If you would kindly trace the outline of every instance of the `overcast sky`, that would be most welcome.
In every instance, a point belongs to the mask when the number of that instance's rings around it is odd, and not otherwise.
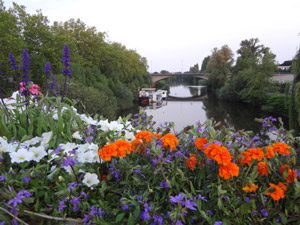
[[[181,72],[188,71],[190,67],[197,63],[201,66],[203,58],[210,55],[213,48],[220,48],[224,45],[228,45],[237,57],[236,53],[242,40],[253,38],[258,38],[264,46],[269,47],[276,56],[276,61],[280,63],[293,58],[300,44],[300,0],[169,0],[14,0],[17,4],[25,6],[27,13],[34,14],[37,9],[41,9],[44,16],[47,16],[50,21],[66,21],[72,18],[80,18],[87,26],[95,26],[97,30],[108,34],[108,40],[121,43],[129,49],[134,49],[142,56],[147,58],[150,72],[165,70],[172,72]],[[12,7],[12,0],[4,0],[6,8]]]

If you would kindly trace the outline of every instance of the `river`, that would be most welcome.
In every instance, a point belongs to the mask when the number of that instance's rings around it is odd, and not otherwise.
[[[186,126],[195,124],[200,121],[202,123],[209,119],[214,119],[229,127],[235,128],[237,130],[253,131],[255,135],[259,135],[264,136],[265,134],[262,129],[262,124],[255,121],[255,118],[265,118],[270,116],[277,117],[279,116],[271,113],[264,112],[259,109],[247,104],[229,102],[219,101],[212,95],[207,94],[204,86],[175,85],[169,87],[169,96],[167,101],[150,105],[143,107],[139,106],[139,110],[145,111],[148,116],[152,115],[154,121],[156,121],[156,126],[165,122],[175,122],[175,131],[180,131]],[[287,126],[287,119],[283,118],[283,119]],[[139,111],[136,107],[134,111]]]

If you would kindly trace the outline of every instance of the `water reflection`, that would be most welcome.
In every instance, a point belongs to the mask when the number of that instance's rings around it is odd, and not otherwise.
[[[219,101],[212,95],[206,95],[196,98],[189,98],[192,97],[201,95],[201,90],[204,90],[202,86],[188,86],[180,85],[176,86],[170,87],[170,96],[174,96],[177,98],[169,98],[169,100],[165,106],[156,109],[149,107],[144,108],[147,114],[153,116],[153,120],[158,124],[166,122],[175,122],[175,131],[180,131],[186,126],[195,124],[199,121],[202,123],[208,119],[214,119],[229,127],[235,128],[237,130],[253,131],[255,135],[263,137],[269,136],[261,129],[262,125],[254,120],[257,118],[263,118],[271,116],[275,117],[279,116],[269,113],[260,111],[260,109],[245,104]],[[288,120],[283,118],[284,122]],[[183,95],[185,98],[180,99]]]
[[[265,118],[270,116],[277,117],[279,116],[277,115],[260,111],[259,109],[245,104],[219,101],[212,95],[206,94],[206,89],[201,86],[188,86],[180,85],[176,86],[170,86],[170,95],[175,97],[169,97],[167,101],[160,102],[144,107],[135,107],[126,112],[123,116],[132,113],[136,113],[141,109],[145,111],[149,117],[151,114],[156,122],[156,127],[165,122],[174,122],[176,131],[180,131],[187,126],[196,124],[199,120],[201,124],[208,119],[214,119],[229,127],[235,128],[237,130],[253,131],[255,135],[265,138],[269,136],[262,128],[262,124],[255,122],[255,118]],[[283,118],[284,123],[288,126],[287,118]]]

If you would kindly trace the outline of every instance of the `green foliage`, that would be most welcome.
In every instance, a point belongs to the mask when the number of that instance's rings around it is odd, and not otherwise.
[[[190,67],[189,72],[200,72],[198,63],[196,64],[192,67]]]
[[[272,89],[272,84],[269,79],[274,75],[276,66],[275,63],[275,55],[267,48],[262,45],[258,45],[259,39],[251,39],[249,40],[245,40],[241,42],[241,48],[237,51],[240,56],[238,57],[237,62],[232,71],[232,77],[229,82],[228,87],[222,92],[223,98],[239,100],[260,106],[263,102],[266,95],[268,91]]]
[[[206,67],[206,73],[209,77],[208,82],[208,88],[213,90],[215,91],[219,89],[224,86],[227,79],[227,77],[231,69],[231,67],[233,63],[233,54],[230,48],[226,45],[225,45],[219,50],[216,48],[214,48]]]
[[[48,19],[40,10],[32,15],[27,13],[25,7],[14,3],[12,8],[7,10],[2,6],[0,16],[0,45],[1,49],[0,58],[3,74],[1,78],[1,83],[4,96],[9,96],[21,80],[20,74],[10,71],[10,66],[7,59],[9,52],[13,54],[17,60],[19,66],[21,59],[20,49],[26,48],[31,57],[30,60],[30,76],[33,82],[43,88],[44,82],[43,67],[46,61],[50,62],[52,69],[52,73],[57,75],[61,73],[62,67],[61,60],[63,45],[68,44],[70,53],[72,74],[74,82],[82,83],[83,87],[93,91],[93,96],[102,96],[102,103],[104,98],[107,102],[112,103],[112,108],[110,111],[103,102],[99,107],[106,110],[105,115],[115,115],[111,112],[117,110],[114,101],[124,103],[119,109],[126,108],[124,101],[125,97],[129,106],[133,98],[136,94],[139,87],[149,87],[151,84],[151,78],[147,71],[148,66],[146,58],[139,55],[136,51],[128,49],[123,44],[108,41],[105,33],[97,31],[96,27],[89,27],[84,22],[79,19],[71,19],[65,22],[54,22],[51,26]],[[99,90],[99,83],[111,89],[103,91]],[[86,106],[90,113],[95,113],[95,106]],[[117,91],[116,85],[121,83],[123,94]],[[86,105],[91,103],[86,96],[83,103]]]
[[[299,107],[300,103],[299,96],[300,89],[299,91],[300,81],[300,51],[299,49],[293,61],[292,68],[293,74],[295,74],[292,90],[291,97],[289,113],[289,128],[293,130],[294,130],[295,134],[299,134],[300,130],[300,119],[299,121],[300,115]]]
[[[288,115],[289,105],[290,101],[290,97],[287,98],[285,94],[270,94],[265,96],[267,97],[265,98],[262,106],[262,110],[267,111],[276,112],[280,112],[282,116],[283,115]]]
[[[210,59],[210,56],[208,56],[203,59],[200,72],[201,72],[205,73],[206,71],[207,65]]]

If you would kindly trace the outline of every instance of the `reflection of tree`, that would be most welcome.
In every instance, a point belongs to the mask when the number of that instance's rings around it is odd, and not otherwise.
[[[266,131],[262,130],[262,124],[255,121],[255,118],[265,118],[271,115],[262,112],[260,109],[246,104],[229,102],[219,101],[212,95],[208,95],[207,99],[203,100],[204,107],[208,118],[213,118],[217,121],[219,121],[229,127],[233,127],[237,130],[253,131],[255,135],[262,137],[262,139],[266,139],[268,137]],[[272,116],[275,117],[277,116]]]
[[[189,87],[189,89],[191,96],[198,96],[199,88],[193,87]]]

